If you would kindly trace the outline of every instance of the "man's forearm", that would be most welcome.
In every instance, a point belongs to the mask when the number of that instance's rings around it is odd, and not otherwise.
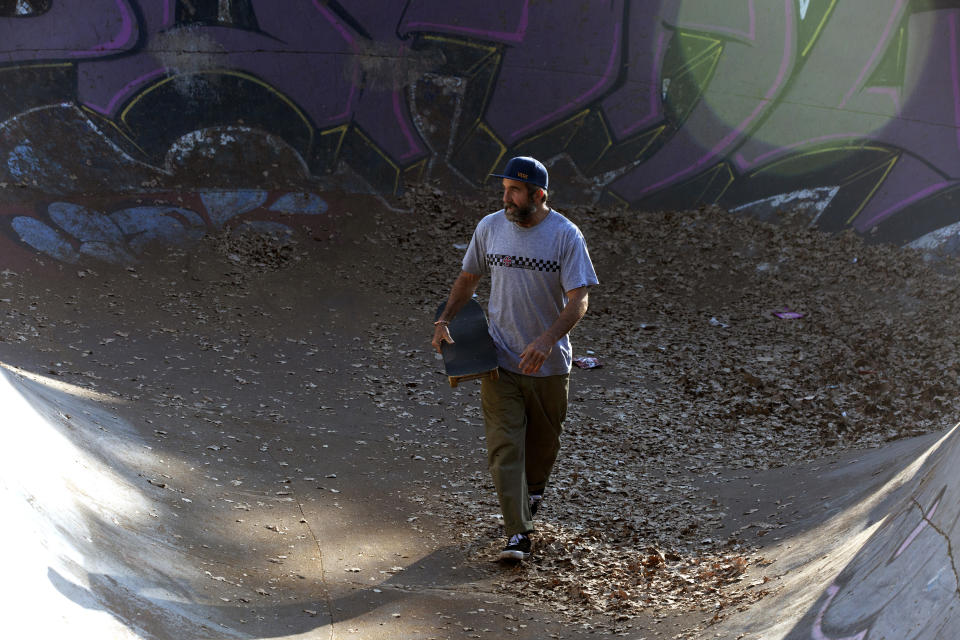
[[[438,320],[450,322],[460,310],[473,295],[480,280],[481,276],[462,271],[455,281],[453,285],[444,310]]]
[[[568,303],[561,312],[557,319],[545,333],[552,343],[559,342],[565,335],[569,333],[584,316],[588,308],[588,294],[586,290],[578,291],[572,296],[568,295]]]

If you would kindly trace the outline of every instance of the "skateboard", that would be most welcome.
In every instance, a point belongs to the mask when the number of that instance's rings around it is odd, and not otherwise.
[[[451,387],[457,387],[460,382],[483,378],[494,380],[499,378],[496,349],[492,338],[489,333],[486,317],[482,308],[476,300],[470,299],[450,322],[448,329],[455,343],[442,343],[441,350],[446,373]],[[445,302],[438,307],[435,318],[439,318],[445,307]]]

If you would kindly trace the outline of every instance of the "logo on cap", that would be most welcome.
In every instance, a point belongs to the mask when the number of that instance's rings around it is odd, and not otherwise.
[[[519,180],[534,184],[544,189],[548,189],[548,174],[546,169],[542,163],[531,157],[521,156],[517,156],[508,161],[503,173],[492,173],[491,176],[515,180]]]

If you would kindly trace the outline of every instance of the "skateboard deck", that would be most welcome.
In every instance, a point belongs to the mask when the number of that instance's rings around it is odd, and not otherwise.
[[[487,377],[496,381],[499,376],[496,349],[492,338],[489,333],[486,317],[482,308],[476,300],[470,299],[450,322],[448,329],[455,343],[442,343],[441,350],[446,373],[451,387],[457,387],[460,382]],[[439,318],[445,307],[445,302],[438,307],[435,318]]]

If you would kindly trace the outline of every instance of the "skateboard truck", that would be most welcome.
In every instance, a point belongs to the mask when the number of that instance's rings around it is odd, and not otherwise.
[[[499,380],[499,373],[498,369],[493,369],[486,372],[457,376],[448,376],[448,380],[451,387],[457,387],[459,383],[471,380],[478,379],[488,378],[492,380]]]

